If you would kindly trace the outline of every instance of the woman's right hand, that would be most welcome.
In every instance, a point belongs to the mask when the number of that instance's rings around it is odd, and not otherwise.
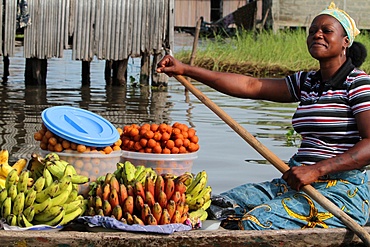
[[[159,73],[164,73],[171,77],[175,75],[183,75],[184,73],[184,69],[186,65],[182,63],[173,57],[169,55],[166,55],[158,62],[156,71]]]

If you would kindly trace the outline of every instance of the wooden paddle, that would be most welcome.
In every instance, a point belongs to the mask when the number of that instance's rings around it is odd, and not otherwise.
[[[178,81],[201,101],[205,105],[210,109],[217,115],[245,140],[248,143],[282,173],[289,170],[289,166],[285,163],[273,153],[269,150],[252,135],[233,119],[205,95],[182,76],[177,74],[175,77]],[[319,192],[315,188],[310,185],[306,185],[301,189],[306,193],[323,207],[338,218],[350,229],[368,246],[370,246],[370,236],[368,232],[344,212]]]

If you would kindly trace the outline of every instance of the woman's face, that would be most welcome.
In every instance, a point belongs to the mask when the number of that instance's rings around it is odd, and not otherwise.
[[[316,17],[313,21],[309,29],[309,33],[307,39],[307,45],[309,52],[314,59],[321,60],[325,60],[335,58],[342,56],[344,51],[349,44],[349,40],[345,33],[344,29],[337,19],[331,16],[323,14]]]

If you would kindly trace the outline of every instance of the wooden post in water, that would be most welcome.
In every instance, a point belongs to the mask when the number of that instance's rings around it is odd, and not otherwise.
[[[25,79],[25,84],[28,85],[46,85],[47,69],[47,59],[30,58],[26,58]]]
[[[113,72],[112,79],[112,84],[115,85],[120,85],[125,86],[127,81],[127,71],[128,59],[124,59],[124,60],[113,61],[112,68]]]
[[[3,66],[4,64],[3,71],[3,79],[2,77],[3,82],[7,82],[8,80],[8,76],[10,75],[9,72],[9,58],[8,56],[4,56],[3,59]]]
[[[150,66],[150,57],[149,53],[145,52],[146,53],[142,53],[141,60],[140,80],[139,82],[140,84],[149,85]]]
[[[88,61],[82,61],[82,85],[90,85],[90,63],[92,62]]]
[[[152,86],[155,87],[160,87],[162,86],[167,87],[168,83],[168,79],[166,75],[163,73],[157,73],[156,70],[157,64],[159,61],[163,56],[161,53],[158,53],[153,55],[152,71],[151,76],[152,74]]]

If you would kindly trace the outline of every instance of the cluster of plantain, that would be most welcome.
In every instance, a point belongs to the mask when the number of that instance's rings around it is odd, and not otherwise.
[[[84,215],[91,216],[99,215],[104,216],[109,216],[130,225],[134,224],[147,225],[164,225],[172,223],[184,223],[187,219],[191,218],[193,213],[186,201],[186,191],[188,186],[196,187],[191,183],[195,181],[192,173],[185,173],[179,176],[171,174],[157,174],[152,168],[143,166],[134,166],[131,162],[127,161],[123,163],[117,163],[117,169],[112,173],[108,173],[104,176],[99,177],[96,182],[90,183],[90,188],[88,200],[88,207]],[[193,210],[198,212],[193,217],[199,217],[199,211]]]
[[[6,223],[12,226],[29,227],[36,225],[47,225],[51,226],[66,225],[84,213],[86,209],[87,201],[83,196],[78,194],[78,185],[89,182],[89,178],[78,174],[72,165],[65,161],[60,159],[56,153],[49,153],[44,158],[34,153],[28,164],[27,170],[24,170],[18,175],[15,169],[9,172],[5,182],[5,186],[0,193],[1,217],[6,220]]]

